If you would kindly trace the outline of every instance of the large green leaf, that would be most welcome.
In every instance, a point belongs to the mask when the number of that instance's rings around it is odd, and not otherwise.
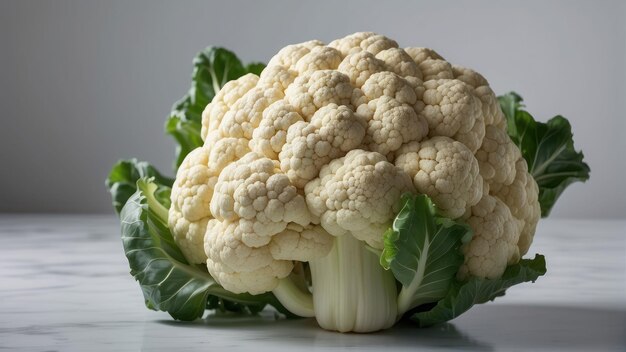
[[[523,109],[522,98],[514,92],[498,97],[502,109],[507,119],[508,133],[512,140],[517,144],[529,166],[529,171],[533,176],[539,187],[539,200],[543,217],[548,216],[551,209],[562,192],[571,184],[578,181],[585,181],[589,179],[590,168],[583,160],[583,153],[575,151],[570,123],[562,116],[553,117],[547,123],[537,122],[528,112]]]
[[[123,247],[131,269],[131,274],[141,286],[147,307],[154,310],[167,311],[173,318],[181,320],[191,320],[201,317],[206,308],[220,308],[224,310],[258,312],[267,304],[275,306],[279,311],[288,313],[270,292],[260,295],[234,294],[222,288],[203,267],[189,264],[176,244],[167,226],[167,209],[162,206],[154,196],[158,186],[150,180],[143,178],[137,181],[137,190],[127,201],[121,212],[121,227]]]
[[[436,215],[434,203],[425,195],[404,194],[403,198],[404,206],[397,215],[392,226],[384,235],[384,247],[381,257],[381,265],[387,269],[391,269],[396,279],[403,285],[398,298],[398,312],[403,313],[421,304],[437,301],[445,296],[451,284],[454,280],[457,272],[464,259],[460,251],[461,244],[471,240],[471,229],[466,225]]]
[[[174,162],[175,171],[180,166],[186,155],[195,149],[203,145],[203,143],[200,132],[201,128],[201,123],[193,120],[184,119],[184,115],[178,112],[173,112],[165,123],[165,132],[173,137],[177,141],[176,152],[176,158]]]
[[[137,181],[141,178],[153,178],[153,182],[158,186],[155,192],[155,196],[164,207],[169,207],[170,201],[170,191],[174,180],[163,175],[154,167],[148,163],[134,159],[122,160],[118,161],[112,168],[105,182],[106,187],[108,188],[111,195],[114,209],[119,214],[126,201],[136,192],[136,187]]]
[[[507,288],[520,283],[534,281],[539,277],[546,273],[546,267],[545,258],[541,255],[537,254],[534,259],[523,259],[517,264],[509,266],[505,271],[500,279],[490,279],[472,278],[465,282],[455,281],[445,297],[429,310],[418,312],[412,315],[411,319],[417,322],[422,327],[444,322],[454,319],[468,310],[474,305],[484,303],[504,294]]]
[[[211,102],[217,92],[229,81],[234,80],[248,73],[260,74],[266,65],[259,63],[254,63],[244,66],[238,57],[232,52],[226,49],[217,47],[207,47],[196,56],[193,62],[192,84],[187,94],[174,105],[165,127],[166,133],[174,137],[178,144],[176,152],[175,169],[179,166],[186,155],[192,150],[202,145],[203,142],[200,135],[202,113],[207,104]]]

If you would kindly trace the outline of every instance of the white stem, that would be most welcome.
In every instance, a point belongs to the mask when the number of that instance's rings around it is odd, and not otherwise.
[[[389,328],[396,322],[397,308],[397,292],[395,280],[392,273],[383,269],[379,262],[378,256],[367,250],[364,243],[348,234],[337,238],[334,246],[328,256],[310,262],[313,285],[313,295],[316,319],[321,328],[343,332],[371,332]]]
[[[302,317],[313,317],[315,314],[313,304],[313,299],[311,293],[301,291],[288,277],[279,281],[279,284],[272,292],[285,308],[287,308],[292,313]]]

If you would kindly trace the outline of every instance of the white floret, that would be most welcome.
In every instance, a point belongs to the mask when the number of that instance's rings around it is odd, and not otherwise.
[[[297,72],[290,70],[283,66],[270,66],[265,68],[261,74],[257,84],[257,87],[265,89],[275,89],[284,92],[287,88],[294,80],[297,76]]]
[[[384,96],[392,98],[400,103],[411,105],[416,104],[418,98],[415,91],[415,86],[409,81],[392,72],[385,71],[371,75],[361,88],[368,101],[371,101]]]
[[[258,127],[254,130],[252,139],[250,142],[250,149],[271,159],[278,160],[278,156],[286,142],[287,138],[287,132],[290,127],[297,122],[304,120],[300,114],[289,104],[284,100],[279,100],[268,107],[263,113],[263,117]]]
[[[395,164],[411,176],[418,192],[428,195],[444,215],[451,218],[457,218],[463,215],[468,207],[475,205],[480,199],[482,195],[483,180],[479,173],[479,167],[478,162],[470,150],[461,143],[446,137],[434,137],[420,143],[413,142],[402,147],[397,153]]]
[[[401,195],[406,192],[415,192],[409,176],[404,172],[390,163],[382,154],[357,149],[348,153],[345,157],[334,160],[322,168],[319,177],[308,183],[305,188],[306,199],[310,211],[316,216],[320,218],[322,227],[333,236],[351,235],[375,248],[382,249],[382,236],[392,220],[400,209],[401,204],[399,200]]]
[[[538,187],[536,182],[532,176],[528,173],[528,169],[526,161],[520,157],[515,164],[515,177],[512,183],[508,185],[492,185],[491,193],[503,201],[509,208],[514,217],[520,222],[521,233],[519,239],[518,244],[520,255],[526,254],[532,242],[538,221],[541,215],[540,206],[538,200]]]
[[[288,128],[287,140],[279,155],[281,169],[285,172],[293,184],[301,188],[309,181],[318,176],[320,168],[331,161],[344,155],[361,144],[365,135],[367,123],[365,119],[347,107],[330,104],[323,107],[316,112],[309,123],[305,122],[297,122]]]
[[[214,187],[223,168],[232,162],[240,158],[249,151],[247,144],[247,140],[231,138],[218,139],[214,142],[212,138],[214,133],[207,138],[208,144],[192,151],[186,156],[178,170],[176,178],[171,191],[171,206],[169,210],[168,223],[173,235],[174,239],[187,259],[192,263],[203,263],[206,259],[204,252],[201,248],[207,221],[212,217],[209,207],[209,203],[212,197]]]
[[[404,144],[409,142],[422,140],[428,133],[428,125],[426,121],[422,116],[417,114],[413,106],[401,103],[394,99],[385,95],[377,99],[371,101],[366,105],[361,105],[357,111],[358,114],[364,116],[367,121],[367,132],[363,142],[364,149],[387,155],[397,150]]]
[[[379,52],[376,56],[376,58],[384,62],[388,71],[394,72],[400,76],[405,77],[409,76],[413,77],[422,78],[422,73],[411,57],[403,49],[397,48],[391,48]]]
[[[218,220],[234,222],[240,220],[243,233],[242,240],[246,245],[256,247],[264,246],[270,242],[272,236],[284,230],[291,221],[304,227],[310,223],[311,217],[306,207],[303,196],[299,194],[297,189],[289,180],[287,176],[280,171],[278,162],[251,152],[238,161],[227,166],[219,176],[210,205],[212,215]]]
[[[518,225],[507,206],[502,201],[495,197],[485,195],[478,203],[470,208],[465,221],[473,230],[472,240],[462,248],[465,258],[464,263],[459,270],[458,276],[462,279],[472,276],[482,278],[495,279],[501,277],[508,264],[516,263],[521,258],[517,244],[520,233]]]
[[[438,59],[426,59],[418,65],[419,68],[423,77],[423,81],[435,80],[442,79],[453,79],[454,77],[451,64],[444,60]]]
[[[325,46],[318,46],[311,49],[311,51],[302,57],[295,66],[295,70],[301,74],[314,71],[323,70],[333,70],[337,68],[343,59],[342,55],[338,50]]]
[[[351,34],[345,37],[331,41],[327,46],[334,48],[338,50],[345,56],[358,52],[363,50],[360,45],[365,39],[378,35],[373,32],[356,32],[358,33]]]
[[[296,65],[300,59],[311,51],[311,49],[324,45],[321,41],[317,40],[314,40],[296,44],[289,45],[281,49],[276,55],[272,57],[268,63],[267,67],[276,66],[282,66],[290,70],[295,70]]]
[[[384,50],[392,48],[397,48],[398,46],[397,42],[386,37],[372,32],[358,32],[336,40],[330,42],[328,46],[339,50],[344,56],[363,50],[367,51],[375,55]]]
[[[418,65],[428,59],[433,59],[444,60],[444,58],[435,51],[433,49],[421,47],[408,47],[404,49],[407,53],[414,61]]]
[[[506,121],[495,94],[484,77],[475,71],[461,66],[453,65],[452,70],[454,74],[454,78],[462,81],[473,87],[475,95],[481,100],[485,125],[494,125],[502,130],[506,130]]]
[[[273,258],[287,260],[310,261],[327,255],[334,243],[333,237],[329,234],[319,225],[310,225],[304,228],[294,229],[289,228],[274,236],[269,246]]]
[[[251,139],[254,129],[259,126],[265,109],[273,103],[283,98],[284,94],[281,90],[273,88],[265,88],[255,87],[234,103],[230,110],[226,112],[219,126],[219,130],[222,136],[226,137],[230,137]]]
[[[278,284],[278,280],[287,277],[293,268],[292,262],[288,260],[278,260],[273,258],[268,246],[257,248],[247,246],[242,240],[243,232],[238,222],[233,223],[213,219],[208,223],[204,246],[207,257],[207,267],[211,275],[226,289],[234,293],[241,293],[260,294],[274,289]]]
[[[475,154],[479,164],[480,174],[487,183],[497,185],[508,185],[512,183],[516,174],[515,167],[516,161],[521,157],[521,153],[506,133],[502,130],[492,125],[486,125],[486,133],[481,146]]]
[[[426,89],[423,95],[424,108],[423,115],[429,124],[429,136],[443,136],[450,137],[464,144],[474,153],[479,148],[485,133],[485,127],[482,112],[482,105],[480,99],[474,95],[474,88],[459,80],[440,79],[428,81],[424,83]]]
[[[345,105],[354,109],[363,102],[363,95],[360,89],[353,87],[348,76],[337,71],[331,70],[323,70],[307,73],[296,78],[294,82],[286,91],[286,97],[289,103],[306,119],[310,119],[317,110],[322,107],[329,104]]]
[[[328,234],[310,223],[314,219],[306,206],[305,199],[278,168],[278,162],[251,152],[239,160],[227,166],[219,176],[210,205],[211,212],[214,218],[208,222],[204,245],[209,271],[224,288],[235,293],[246,292],[256,294],[272,290],[277,286],[278,280],[287,276],[293,267],[290,260],[308,260],[314,257],[325,255],[330,250],[332,243]],[[284,248],[290,248],[294,250],[286,254]],[[255,280],[250,280],[250,276],[255,276]],[[312,251],[306,252],[306,247]]]
[[[254,74],[247,74],[237,79],[227,82],[208,105],[204,108],[202,115],[202,121],[201,136],[203,140],[206,140],[206,136],[211,132],[217,130],[224,116],[235,103],[238,100],[249,91],[256,86],[259,80],[258,76]]]
[[[385,63],[375,57],[374,55],[367,51],[360,51],[346,56],[339,66],[337,70],[349,77],[352,84],[356,87],[361,87],[368,79],[372,75],[376,73],[385,71]]]

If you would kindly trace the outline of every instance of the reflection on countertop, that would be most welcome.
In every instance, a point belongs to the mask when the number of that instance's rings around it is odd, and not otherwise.
[[[450,323],[426,329],[417,329],[409,323],[401,323],[393,329],[375,334],[342,334],[320,330],[313,319],[284,320],[269,310],[254,318],[211,314],[204,319],[189,323],[172,321],[166,313],[148,311],[144,307],[140,290],[128,273],[127,262],[122,253],[117,220],[111,216],[54,216],[0,215],[0,350],[58,351],[129,350],[162,351],[204,351],[217,349],[270,351],[317,350],[415,350],[428,351],[465,350],[494,351],[503,350],[626,351],[626,221],[545,220],[541,222],[531,252],[545,253],[548,264],[548,274],[533,285],[523,285],[514,288],[493,303],[474,307],[471,311]]]

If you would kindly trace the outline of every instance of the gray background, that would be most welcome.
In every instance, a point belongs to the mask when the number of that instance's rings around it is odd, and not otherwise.
[[[0,212],[111,212],[109,197],[102,182],[116,159],[134,156],[149,161],[170,174],[174,143],[163,135],[163,124],[172,104],[188,90],[192,56],[206,45],[223,45],[235,51],[245,60],[267,60],[285,44],[316,38],[327,42],[355,31],[372,30],[396,39],[403,46],[431,46],[453,63],[469,66],[486,75],[497,94],[514,89],[524,96],[530,112],[543,121],[559,112],[573,123],[577,147],[583,149],[593,172],[589,183],[572,185],[552,212],[555,217],[626,218],[626,199],[623,183],[626,172],[626,108],[626,1],[527,1],[507,2],[485,1],[347,1],[336,4],[331,0],[309,2],[277,1],[46,1],[0,1]]]

